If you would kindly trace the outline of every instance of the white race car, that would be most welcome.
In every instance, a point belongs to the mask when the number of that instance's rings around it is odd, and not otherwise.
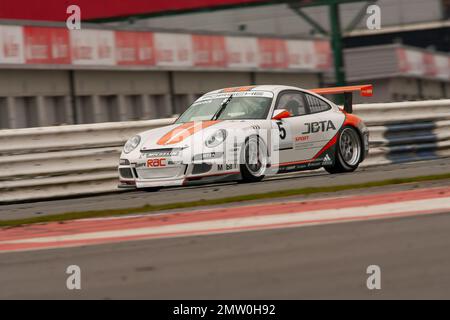
[[[352,92],[359,91],[362,96],[372,96],[372,85],[367,85],[306,90],[300,88],[277,85],[262,85],[258,86],[240,87],[217,90],[204,95],[197,100],[171,125],[142,132],[128,140],[120,157],[119,172],[120,180],[119,187],[152,190],[167,186],[181,186],[193,181],[214,181],[226,179],[234,179],[244,182],[254,182],[262,180],[265,176],[294,171],[323,168],[331,173],[350,172],[355,170],[368,153],[369,139],[368,130],[361,119],[352,114]],[[345,101],[343,109],[321,96],[328,94],[344,94]]]

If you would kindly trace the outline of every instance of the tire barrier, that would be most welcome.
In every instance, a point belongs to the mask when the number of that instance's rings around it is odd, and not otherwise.
[[[117,185],[118,179],[117,168],[119,155],[124,144],[129,137],[139,132],[171,124],[175,119],[161,119],[144,121],[111,123],[7,130],[0,130],[0,203],[16,202],[114,192],[118,192]],[[391,103],[363,104],[354,106],[354,112],[364,119],[370,130],[370,147],[369,158],[361,165],[366,166],[431,159],[450,156],[450,100],[435,100],[431,101]]]

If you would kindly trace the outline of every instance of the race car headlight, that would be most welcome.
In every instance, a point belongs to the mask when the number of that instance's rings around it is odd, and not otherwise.
[[[124,152],[127,154],[131,152],[136,149],[139,145],[141,141],[141,137],[138,135],[136,135],[128,140],[124,147]]]
[[[205,144],[207,147],[212,148],[216,147],[225,141],[227,134],[226,130],[222,129],[220,129],[212,134],[206,139]]]

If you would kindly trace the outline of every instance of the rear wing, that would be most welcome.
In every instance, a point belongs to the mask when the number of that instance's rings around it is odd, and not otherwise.
[[[365,85],[347,86],[339,87],[323,88],[311,89],[310,91],[320,95],[337,94],[344,94],[344,110],[348,113],[352,113],[353,110],[352,105],[353,92],[359,91],[360,95],[364,97],[369,97],[373,95],[373,86],[369,84],[370,85]]]

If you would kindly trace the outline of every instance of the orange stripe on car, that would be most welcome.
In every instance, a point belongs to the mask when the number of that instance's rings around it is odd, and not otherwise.
[[[213,125],[221,121],[204,121],[200,122],[189,122],[179,126],[173,129],[158,140],[157,145],[167,145],[179,143],[196,133]]]
[[[358,128],[359,124],[360,124],[361,120],[360,118],[352,114],[345,113],[345,121],[342,127],[348,125],[350,125],[356,128]]]
[[[245,86],[241,87],[234,87],[226,88],[222,90],[223,93],[234,92],[240,92],[249,91],[256,87],[254,86]]]
[[[162,145],[166,144],[169,140],[178,134],[183,132],[185,130],[193,126],[194,124],[193,122],[189,122],[184,124],[183,124],[175,128],[169,132],[161,138],[159,140],[157,143],[157,144]]]

